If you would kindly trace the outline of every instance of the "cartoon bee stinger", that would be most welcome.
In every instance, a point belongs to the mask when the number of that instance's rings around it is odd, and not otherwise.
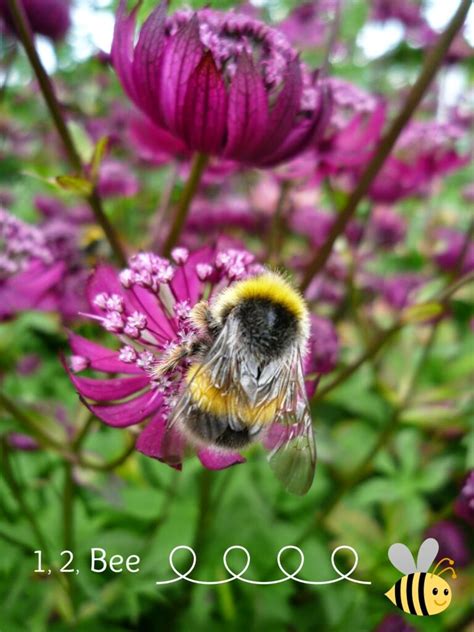
[[[451,602],[452,592],[449,583],[439,576],[447,571],[451,571],[453,579],[457,578],[453,567],[454,561],[446,557],[440,560],[432,572],[428,572],[439,550],[439,543],[433,538],[428,538],[421,545],[419,550],[416,565],[412,554],[404,544],[398,543],[394,544],[389,548],[388,556],[393,566],[404,574],[385,595],[393,604],[406,613],[421,616],[436,615],[447,609]],[[446,561],[448,566],[441,567]],[[438,572],[436,571],[439,567],[443,568]]]

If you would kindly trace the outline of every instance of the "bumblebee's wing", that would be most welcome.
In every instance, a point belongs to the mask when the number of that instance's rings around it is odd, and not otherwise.
[[[431,566],[437,555],[439,550],[439,545],[436,539],[432,538],[427,538],[421,545],[418,553],[416,566],[416,570],[422,572],[427,572]]]
[[[313,433],[311,414],[306,394],[301,357],[297,350],[285,366],[285,379],[282,385],[286,396],[280,409],[277,414],[271,433],[274,435],[273,446],[268,458],[272,470],[288,491],[298,495],[303,495],[310,489],[313,480],[316,462],[316,451]]]
[[[417,570],[414,559],[412,554],[406,545],[400,543],[396,543],[391,545],[388,551],[388,556],[390,561],[395,568],[405,575],[413,573]]]

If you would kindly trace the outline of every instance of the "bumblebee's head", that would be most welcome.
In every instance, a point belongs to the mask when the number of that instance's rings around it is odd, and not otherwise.
[[[231,313],[238,323],[240,340],[249,352],[269,361],[282,356],[292,347],[298,345],[304,353],[309,331],[308,311],[302,297],[280,274],[266,272],[260,275],[237,282],[219,295],[213,306],[213,312],[216,319],[223,324]]]
[[[425,600],[427,609],[430,615],[437,614],[445,610],[450,604],[452,596],[452,591],[447,581],[440,577],[431,573],[427,573],[425,583]]]

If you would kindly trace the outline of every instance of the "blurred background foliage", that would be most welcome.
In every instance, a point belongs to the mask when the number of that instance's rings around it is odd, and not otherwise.
[[[45,446],[26,451],[8,444],[0,488],[0,583],[2,598],[0,628],[1,632],[164,630],[327,630],[332,632],[469,630],[474,580],[471,566],[459,569],[451,607],[439,617],[416,618],[400,614],[393,627],[376,627],[396,611],[383,595],[400,575],[388,563],[387,548],[395,541],[404,542],[415,552],[431,527],[451,520],[462,534],[462,553],[473,543],[469,525],[453,514],[466,472],[474,467],[473,397],[472,287],[458,293],[450,304],[450,316],[437,323],[432,341],[433,323],[409,325],[393,338],[379,355],[313,405],[319,460],[314,486],[305,498],[290,497],[271,476],[260,448],[249,449],[247,464],[219,472],[206,472],[194,458],[180,474],[128,448],[128,437],[95,421],[81,448],[95,467],[73,466],[74,510],[73,540],[64,543],[65,473],[70,467],[58,451]],[[34,199],[39,195],[55,195],[71,207],[78,197],[49,183],[53,178],[69,172],[25,55],[6,38],[1,40],[4,62],[0,125],[10,131],[0,148],[0,190],[12,194],[9,210],[28,222],[39,221]],[[32,414],[60,442],[87,420],[58,356],[68,351],[64,326],[56,313],[28,312],[0,325],[0,372],[3,390]],[[102,26],[110,25],[116,2],[76,0],[73,16],[78,22],[64,42],[54,46],[41,41],[45,63],[53,71],[59,97],[70,117],[72,132],[83,157],[91,157],[96,140],[87,131],[86,120],[108,118],[115,103],[126,101],[115,75],[93,51]],[[339,36],[345,50],[333,58],[330,72],[371,91],[386,95],[392,112],[396,112],[407,86],[417,74],[425,51],[410,45],[403,36],[390,47],[383,47],[384,27],[367,31],[370,3],[357,0],[344,1]],[[301,577],[310,580],[332,579],[331,550],[344,543],[359,551],[357,578],[372,581],[371,587],[343,583],[315,588],[289,582],[267,588],[237,582],[216,587],[177,584],[158,588],[154,582],[170,578],[168,552],[182,543],[195,547],[199,555],[194,577],[205,580],[224,579],[222,553],[236,543],[249,549],[252,561],[247,575],[254,579],[279,578],[276,556],[281,547],[297,543],[306,555]],[[437,182],[430,198],[408,198],[395,205],[409,227],[402,249],[380,251],[370,265],[380,275],[427,270],[427,224],[439,220],[463,232],[473,212],[460,193],[473,179],[470,165]],[[151,167],[132,160],[128,167],[139,179],[139,195],[106,200],[106,210],[117,229],[135,250],[145,245],[150,223],[174,169],[172,165]],[[356,317],[362,298],[355,293],[336,323],[341,343],[338,370],[358,358],[373,331]],[[142,559],[139,574],[91,573],[88,569],[90,547],[105,547],[109,556],[138,554]],[[441,68],[439,80],[448,92],[455,86],[460,101],[472,90],[474,60],[470,57],[454,68]],[[43,549],[44,566],[58,569],[63,548],[71,548],[79,575],[35,575],[36,549]],[[277,23],[302,3],[272,0],[261,4],[262,17]],[[4,410],[1,414],[1,435],[24,431],[16,416]],[[321,63],[326,49],[304,50],[303,58],[314,67]],[[73,330],[99,338],[96,328],[80,321]],[[113,157],[128,162],[130,150],[118,144],[113,149]],[[236,2],[216,0],[212,8],[235,9]],[[369,54],[371,37],[381,43],[379,55]],[[254,172],[241,175],[246,187],[261,175]],[[321,207],[330,207],[329,191],[320,191]],[[303,238],[293,236],[295,250],[309,248]],[[371,205],[365,200],[357,213],[362,222]],[[144,0],[140,15],[146,15],[156,0]],[[183,185],[179,178],[170,201],[177,201]],[[466,151],[473,140],[466,134],[461,144]],[[191,7],[209,6],[208,1],[194,0]],[[331,374],[321,380],[320,388],[332,382]],[[241,559],[236,552],[233,568],[240,569]],[[288,553],[286,568],[298,561]],[[432,91],[423,104],[429,112]],[[37,529],[43,534],[46,548],[38,540]],[[10,468],[17,488],[8,483]],[[249,248],[257,238],[246,236]],[[183,4],[172,0],[171,11]]]

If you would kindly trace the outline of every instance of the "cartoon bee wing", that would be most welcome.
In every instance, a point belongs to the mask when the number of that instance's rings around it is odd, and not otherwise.
[[[418,571],[423,572],[427,572],[431,566],[437,555],[439,550],[439,545],[436,539],[432,538],[427,538],[421,545],[418,553],[416,567]]]
[[[286,382],[283,386],[287,394],[278,412],[274,423],[267,438],[267,446],[271,451],[268,458],[271,467],[277,477],[289,492],[299,495],[304,495],[310,488],[313,480],[316,462],[316,449],[313,433],[312,420],[305,388],[301,356],[297,350],[287,367]]]
[[[413,556],[407,546],[401,543],[396,543],[391,545],[388,551],[388,556],[390,561],[395,568],[405,575],[412,574],[417,570]]]

